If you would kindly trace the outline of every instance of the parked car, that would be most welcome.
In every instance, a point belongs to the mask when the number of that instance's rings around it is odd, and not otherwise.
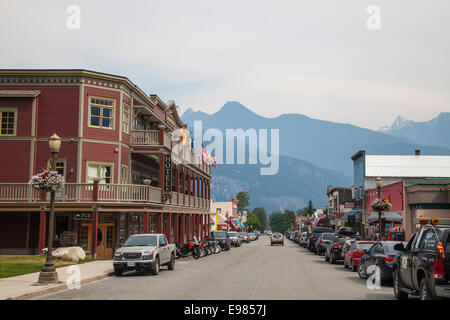
[[[345,268],[349,267],[352,271],[356,272],[358,264],[359,264],[360,260],[363,255],[362,251],[364,250],[368,250],[377,242],[375,241],[356,241],[352,242],[349,248],[344,254],[344,266]]]
[[[314,252],[315,248],[315,243],[319,234],[322,233],[333,233],[333,229],[329,227],[316,227],[312,230],[311,235],[308,240],[308,243],[307,248],[312,252]]]
[[[397,299],[407,299],[409,294],[414,295],[419,295],[421,300],[429,300],[437,298],[450,298],[450,227],[440,227],[437,220],[431,219],[432,224],[426,223],[417,231],[406,245],[400,243],[395,245],[394,249],[400,252],[393,265],[393,270],[394,294]],[[442,251],[438,251],[438,243],[442,244]]]
[[[256,233],[252,232],[250,233],[248,233],[250,237],[250,240],[253,241],[258,239],[258,237]]]
[[[231,244],[235,246],[236,247],[240,247],[242,243],[242,240],[239,236],[238,232],[232,231],[227,231],[229,239],[230,237]]]
[[[240,239],[241,237],[242,242],[249,243],[250,241],[249,235],[247,233],[243,232],[239,233],[239,235]]]
[[[128,270],[145,271],[151,271],[152,274],[157,275],[159,272],[161,266],[167,266],[169,270],[173,270],[175,267],[175,258],[176,248],[174,244],[168,244],[165,234],[137,234],[129,237],[125,242],[122,247],[116,250],[114,257],[113,264],[114,272],[116,276],[121,276],[123,272]]]
[[[301,242],[300,245],[304,248],[306,248],[308,244],[309,239],[312,234],[309,232],[304,232],[302,236]]]
[[[372,246],[369,250],[362,250],[362,254],[363,254],[357,267],[358,274],[361,278],[366,279],[376,271],[372,267],[373,271],[368,270],[370,266],[378,266],[380,269],[380,278],[381,282],[388,281],[392,281],[393,273],[393,265],[395,260],[402,252],[394,248],[394,245],[403,243],[399,241],[380,241]]]
[[[212,231],[209,236],[209,238],[217,241],[223,250],[227,251],[230,250],[231,246],[231,241],[226,230],[220,230],[218,231]]]
[[[319,255],[320,255],[326,251],[326,246],[333,241],[336,237],[337,236],[333,233],[320,233],[318,237],[316,243],[316,248],[315,253]]]
[[[280,233],[273,233],[271,237],[271,246],[273,246],[275,244],[282,244],[280,245],[284,246],[284,238],[282,234]]]
[[[332,263],[335,263],[336,261],[343,260],[342,252],[343,246],[346,241],[350,239],[349,237],[336,235],[337,236],[332,239],[332,241],[326,244],[325,257],[325,261],[328,261]]]

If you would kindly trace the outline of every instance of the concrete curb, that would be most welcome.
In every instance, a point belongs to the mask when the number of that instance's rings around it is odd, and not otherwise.
[[[61,284],[57,286],[52,288],[44,289],[30,293],[21,295],[20,296],[12,297],[5,299],[6,300],[26,300],[35,298],[39,296],[54,293],[68,289],[66,284]],[[101,280],[110,276],[114,275],[114,272],[110,272],[108,273],[104,273],[104,274],[85,279],[80,282],[80,285],[82,285],[99,280]]]

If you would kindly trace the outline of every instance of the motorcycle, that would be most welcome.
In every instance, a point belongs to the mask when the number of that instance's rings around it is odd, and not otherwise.
[[[187,257],[191,251],[191,249],[187,243],[183,243],[179,241],[176,244],[176,259]]]
[[[193,258],[196,259],[200,258],[201,256],[201,252],[200,247],[197,240],[194,237],[194,240],[189,240],[188,243],[189,249],[191,250]]]

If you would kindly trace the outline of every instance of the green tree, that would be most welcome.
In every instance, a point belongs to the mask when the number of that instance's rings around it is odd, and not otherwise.
[[[261,225],[260,221],[259,221],[257,216],[254,214],[251,213],[247,215],[247,223],[249,226],[249,231],[252,231],[258,229]]]
[[[313,215],[315,210],[312,203],[312,200],[309,200],[308,207],[306,209],[306,215],[310,215],[311,216]]]
[[[243,210],[250,205],[250,201],[249,203],[250,198],[248,192],[246,191],[239,191],[236,196],[236,198],[238,201],[238,211],[242,211]]]
[[[266,212],[264,207],[258,207],[253,209],[253,212],[257,217],[260,223],[260,228],[259,228],[261,232],[265,230],[267,230],[268,225],[267,216]]]
[[[287,229],[291,227],[294,227],[295,223],[295,215],[294,211],[290,210],[285,210],[284,215],[285,215],[284,217],[286,226],[286,230]]]
[[[283,233],[287,231],[287,227],[286,223],[285,214],[281,212],[273,212],[269,217],[270,227],[271,225],[271,230],[274,232],[279,232]]]

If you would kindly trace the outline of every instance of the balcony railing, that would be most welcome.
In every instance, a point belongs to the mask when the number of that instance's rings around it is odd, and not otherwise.
[[[56,194],[54,199],[58,202],[90,202],[113,203],[154,203],[161,204],[161,189],[156,187],[144,185],[112,184],[80,183],[65,183],[62,188]],[[24,183],[0,183],[0,203],[5,202],[47,202],[50,198],[50,193],[46,194],[32,188],[30,184]],[[189,196],[176,192],[172,192],[172,197],[166,204],[184,207],[189,207]],[[209,201],[191,196],[191,203],[190,207],[205,209],[209,209]]]
[[[132,130],[131,133],[131,145],[144,145],[142,146],[151,145],[159,145],[160,143],[159,144],[160,131],[158,130]],[[169,138],[169,142],[170,144],[170,140]]]
[[[131,140],[131,145],[138,146],[160,146],[160,130],[131,130],[130,134]],[[210,165],[205,164],[202,160],[202,157],[186,147],[178,143],[178,148],[174,148],[174,152],[187,163],[191,164],[209,174],[210,174]],[[172,148],[171,137],[168,133],[164,132],[163,145],[168,148]]]

